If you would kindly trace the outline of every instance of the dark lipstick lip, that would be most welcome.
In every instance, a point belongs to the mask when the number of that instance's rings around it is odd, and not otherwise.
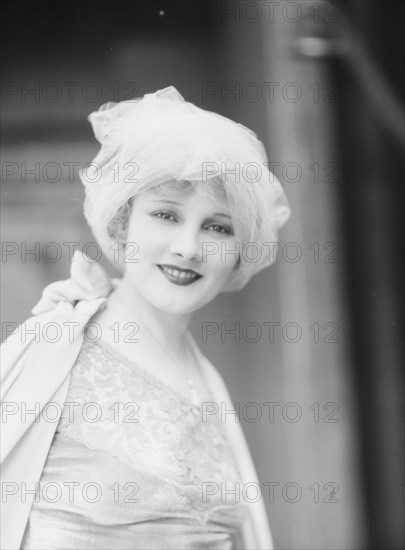
[[[202,277],[202,275],[195,271],[191,269],[187,269],[181,268],[175,265],[171,264],[157,264],[159,268],[165,267],[178,270],[178,271],[183,272],[190,273],[197,276],[198,277]]]

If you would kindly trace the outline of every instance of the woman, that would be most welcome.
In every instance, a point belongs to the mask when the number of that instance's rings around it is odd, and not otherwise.
[[[102,148],[90,167],[80,174],[86,189],[85,215],[102,250],[124,276],[110,281],[102,268],[77,251],[74,255],[70,279],[49,285],[20,334],[14,333],[4,346],[2,398],[3,429],[3,547],[24,549],[109,548],[273,548],[263,502],[244,502],[240,495],[243,484],[258,481],[241,428],[236,422],[221,423],[215,412],[219,402],[231,407],[230,397],[217,371],[200,352],[188,330],[192,314],[222,292],[240,290],[256,272],[274,262],[277,231],[289,217],[289,206],[280,185],[266,167],[265,149],[254,133],[239,124],[186,102],[174,87],[170,87],[133,101],[106,105],[88,117]],[[57,328],[57,338],[44,337],[44,327]],[[246,245],[256,247],[255,262],[245,253]]]

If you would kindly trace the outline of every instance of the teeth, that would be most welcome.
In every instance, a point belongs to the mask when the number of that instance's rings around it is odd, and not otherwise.
[[[162,266],[162,269],[169,274],[173,276],[178,278],[183,281],[187,279],[188,281],[197,277],[197,275],[189,273],[183,272],[181,272],[175,269]]]

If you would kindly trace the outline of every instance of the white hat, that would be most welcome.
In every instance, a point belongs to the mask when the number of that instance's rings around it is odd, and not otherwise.
[[[243,288],[252,276],[274,262],[279,229],[291,215],[286,196],[278,180],[268,169],[266,152],[262,143],[251,130],[216,113],[205,110],[185,101],[175,87],[171,86],[134,100],[106,104],[87,117],[102,148],[88,168],[79,172],[86,191],[84,214],[103,252],[121,272],[125,272],[125,264],[114,248],[114,240],[107,231],[107,226],[120,207],[137,194],[169,181],[188,181],[211,194],[211,183],[220,182],[225,190],[237,238],[241,245],[241,261],[224,291],[234,291]]]

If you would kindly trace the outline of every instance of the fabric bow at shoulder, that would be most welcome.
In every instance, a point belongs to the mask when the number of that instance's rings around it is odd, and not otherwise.
[[[78,302],[85,302],[79,308],[88,307],[89,302],[94,303],[94,301],[100,299],[104,301],[111,291],[113,286],[111,281],[100,264],[91,260],[84,254],[76,250],[72,259],[71,274],[72,278],[52,283],[44,289],[41,299],[32,310],[33,315],[41,314],[53,310],[63,311],[67,307],[59,304],[69,303],[73,308]]]
[[[2,364],[1,373],[1,402],[15,403],[17,408],[23,402],[27,409],[41,412],[43,407],[53,398],[56,390],[61,387],[67,378],[82,346],[86,324],[97,311],[105,306],[108,297],[118,280],[111,280],[102,267],[77,250],[72,258],[71,278],[50,284],[44,289],[42,297],[32,311],[34,315],[19,326],[1,347]],[[7,428],[3,434],[1,456],[7,455],[22,435],[37,418],[32,415],[23,423],[18,421],[19,415],[7,414]],[[1,415],[5,415],[5,410],[2,406]]]

